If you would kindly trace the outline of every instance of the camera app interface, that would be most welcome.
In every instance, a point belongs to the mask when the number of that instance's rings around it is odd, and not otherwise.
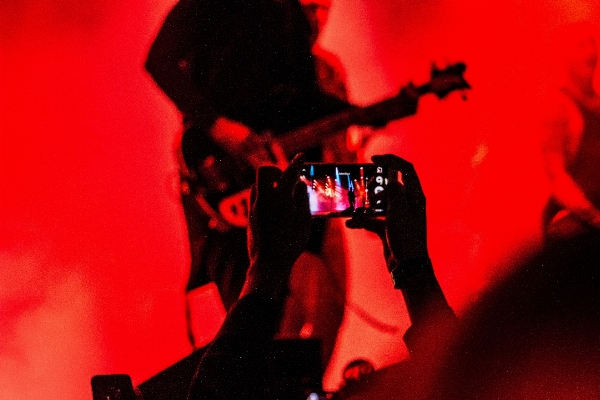
[[[370,164],[306,164],[300,177],[302,181],[306,183],[309,196],[310,210],[313,216],[335,217],[340,216],[351,216],[357,214],[383,215],[385,211],[384,189],[388,179],[383,167]]]

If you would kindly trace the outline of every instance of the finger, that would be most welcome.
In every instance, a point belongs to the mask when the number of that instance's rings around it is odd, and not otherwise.
[[[387,213],[387,220],[391,222],[394,221],[394,223],[405,214],[410,211],[408,209],[405,186],[404,186],[397,182],[391,181],[393,182],[389,182],[385,190]]]
[[[390,180],[397,180],[395,172],[397,171],[401,172],[401,177],[402,183],[413,191],[422,191],[421,184],[413,164],[393,154],[387,154],[383,155],[375,155],[371,157],[374,164],[388,167],[390,170]]]
[[[289,193],[291,194],[296,183],[298,182],[304,163],[305,155],[299,152],[293,159],[287,168],[283,172],[280,179],[279,184],[280,190],[284,193]]]
[[[345,222],[346,227],[353,229],[363,229],[378,234],[381,238],[385,233],[385,221],[373,217],[365,216],[355,216]]]
[[[345,221],[345,226],[351,229],[364,229],[364,221],[359,217],[355,216]]]
[[[257,174],[257,196],[260,196],[262,194],[271,192],[278,184],[278,182],[281,176],[281,171],[279,168],[272,166],[263,166],[258,169]]]
[[[300,216],[304,216],[310,218],[310,210],[308,194],[307,190],[307,186],[304,182],[298,181],[295,185],[293,191],[293,196],[296,208]]]

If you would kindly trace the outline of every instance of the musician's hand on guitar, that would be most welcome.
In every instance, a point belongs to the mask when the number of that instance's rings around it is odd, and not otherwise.
[[[210,134],[217,144],[218,144],[230,154],[239,157],[243,157],[250,165],[256,169],[263,165],[271,165],[276,166],[281,169],[285,169],[288,163],[283,149],[273,140],[269,134],[264,134],[258,135],[245,125],[241,123],[225,117],[219,117],[215,122],[211,128]]]
[[[248,136],[242,145],[242,151],[248,163],[256,169],[266,165],[274,166],[282,170],[286,169],[289,163],[283,149],[276,140],[274,140],[270,134],[266,133],[260,135],[252,134]]]
[[[252,130],[250,128],[243,124],[225,117],[219,117],[214,123],[210,130],[210,134],[214,141],[224,149],[231,154],[240,155],[242,151],[243,145],[249,136],[253,134]]]
[[[375,128],[367,125],[351,125],[346,132],[346,147],[348,151],[356,152],[360,149],[364,147],[366,143],[374,133]]]
[[[297,156],[285,171],[273,166],[264,166],[258,169],[257,182],[252,191],[250,219],[248,234],[248,250],[251,261],[242,295],[255,291],[260,291],[268,294],[274,298],[280,298],[285,292],[290,272],[293,265],[305,248],[309,238],[311,221],[306,184],[298,180],[303,166],[303,156]]]

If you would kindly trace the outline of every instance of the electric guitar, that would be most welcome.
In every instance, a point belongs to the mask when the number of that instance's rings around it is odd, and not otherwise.
[[[255,171],[245,160],[229,155],[205,134],[191,128],[184,133],[182,141],[183,154],[194,154],[193,160],[186,159],[186,163],[193,176],[192,184],[197,202],[211,219],[209,226],[219,230],[226,230],[232,227],[242,228],[247,226],[250,204],[249,195],[251,186],[255,179]],[[415,110],[407,109],[405,95],[402,89],[398,95],[367,107],[351,107],[343,111],[315,121],[299,128],[273,138],[290,158],[297,153],[318,145],[332,135],[352,125],[380,125],[389,121],[402,118],[413,114]],[[411,88],[420,96],[433,92],[440,100],[453,91],[471,88],[463,76],[466,66],[461,62],[443,69],[432,68],[430,81],[420,86]],[[197,140],[185,140],[196,135],[204,135],[200,146]],[[186,143],[191,143],[195,148],[186,148]]]

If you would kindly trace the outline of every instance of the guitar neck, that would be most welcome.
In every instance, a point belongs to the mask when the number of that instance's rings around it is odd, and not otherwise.
[[[296,129],[278,137],[276,141],[280,144],[287,155],[292,156],[299,152],[303,151],[320,144],[331,135],[359,122],[361,119],[362,109],[357,107],[352,107],[343,111],[315,121],[309,124]]]
[[[299,152],[319,145],[330,136],[353,125],[367,125],[389,121],[393,119],[399,119],[411,115],[412,111],[400,108],[398,95],[367,107],[351,107],[333,115],[323,118],[279,136],[277,140],[287,155],[292,156]],[[430,92],[429,83],[415,88],[419,96]]]

